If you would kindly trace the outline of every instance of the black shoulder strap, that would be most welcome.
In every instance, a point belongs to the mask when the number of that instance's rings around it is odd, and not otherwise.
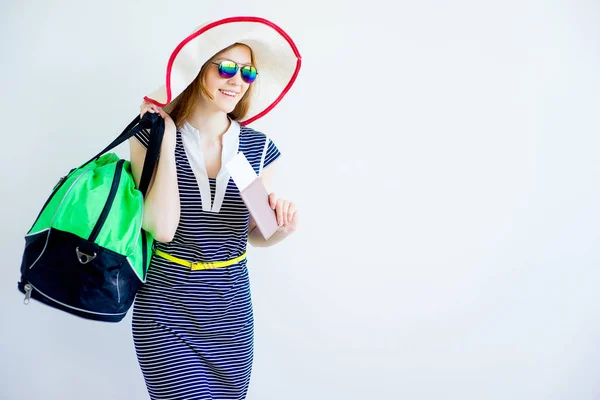
[[[146,112],[141,119],[138,115],[115,140],[99,153],[83,165],[84,166],[97,159],[105,153],[111,150],[124,142],[143,130],[148,130],[150,133],[150,141],[147,149],[140,181],[139,189],[145,197],[153,173],[159,157],[160,148],[163,140],[165,126],[163,118],[159,114]]]
[[[147,112],[142,120],[144,120],[147,115],[151,122],[150,133],[150,139],[145,158],[140,181],[139,189],[142,193],[145,196],[157,163],[159,158],[160,150],[163,139],[165,127],[164,119],[156,113],[151,113]]]

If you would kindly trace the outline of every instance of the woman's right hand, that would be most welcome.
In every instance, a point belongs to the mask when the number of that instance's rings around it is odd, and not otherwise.
[[[166,141],[175,146],[176,136],[176,127],[171,117],[161,108],[152,103],[144,101],[140,107],[140,118],[147,112],[153,113],[157,113],[164,119],[165,123],[165,130],[163,140],[163,142]]]

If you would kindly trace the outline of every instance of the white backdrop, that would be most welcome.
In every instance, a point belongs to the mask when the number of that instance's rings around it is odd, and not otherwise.
[[[256,322],[254,366],[248,399],[461,399],[588,400],[600,398],[600,233],[600,162],[600,4],[596,1],[358,1],[157,1],[3,0],[0,10],[2,145],[1,171],[3,184],[0,286],[0,399],[148,399],[131,338],[131,314],[120,324],[90,322],[33,302],[26,306],[16,287],[26,232],[58,178],[99,151],[136,115],[142,96],[160,85],[169,55],[175,45],[205,19],[237,15],[259,15],[273,20],[293,37],[303,57],[303,67],[294,89],[270,115],[252,126],[271,135],[282,152],[275,192],[298,203],[301,213],[300,230],[286,241],[269,249],[251,249],[249,260]],[[128,158],[127,144],[117,151]]]

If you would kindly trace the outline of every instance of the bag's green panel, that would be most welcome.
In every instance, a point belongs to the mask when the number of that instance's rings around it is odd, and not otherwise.
[[[152,247],[154,240],[152,236],[146,231],[146,235],[147,245],[146,247],[147,251],[147,265],[143,266],[143,248],[142,243],[143,239],[143,235],[140,234],[138,241],[138,246],[132,254],[127,257],[129,261],[133,267],[135,272],[140,280],[144,281],[144,271],[147,271],[152,257]]]
[[[65,181],[52,197],[50,201],[44,207],[28,234],[33,234],[42,231],[51,227],[61,229],[65,228],[65,223],[60,223],[60,228],[57,225],[61,217],[59,214],[64,215],[65,210],[70,209],[71,204],[85,201],[86,193],[81,191],[80,187],[82,183],[89,179],[99,165],[101,166],[107,163],[118,161],[118,157],[113,153],[105,155],[83,167],[74,170],[66,177]],[[87,212],[87,207],[81,207],[81,203],[73,208],[80,208]],[[78,226],[81,224],[76,221],[69,223]],[[93,207],[98,208],[102,209],[103,204]],[[65,230],[72,232],[69,228],[67,223]],[[65,196],[76,200],[75,201],[69,200]],[[57,210],[62,212],[57,215]],[[79,229],[79,231],[85,231],[85,229]],[[88,234],[92,231],[89,229]]]
[[[123,163],[122,172],[118,190],[107,218],[95,242],[99,245],[126,256],[132,253],[138,245],[138,238],[141,234],[143,211],[143,197],[140,191],[136,189],[134,180],[132,175],[130,162],[127,161]]]
[[[85,170],[77,169],[79,170],[72,171],[62,186],[54,194],[54,188],[52,197],[42,210],[39,216],[28,233],[30,235],[38,233],[49,228],[56,211],[69,188],[73,183]]]
[[[109,196],[115,175],[117,162],[121,159],[114,153],[109,153],[90,163],[71,172],[63,184],[44,208],[28,234],[33,234],[51,227],[74,234],[87,239],[96,225]],[[150,234],[146,232],[147,242],[147,265],[143,265],[143,252],[141,229],[143,213],[143,197],[140,191],[136,189],[131,170],[130,161],[125,161],[116,195],[110,210],[95,243],[127,257],[139,279],[143,280],[152,256],[152,247],[154,240]]]
[[[115,174],[116,166],[116,162],[120,159],[113,153],[101,157],[95,164],[95,167],[91,169],[74,184],[71,190],[65,198],[63,204],[57,211],[56,218],[52,225],[53,228],[72,233],[83,238],[88,238],[94,228],[105,205],[109,196]]]

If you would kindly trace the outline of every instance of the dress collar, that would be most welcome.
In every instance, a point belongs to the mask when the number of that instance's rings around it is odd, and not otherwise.
[[[216,179],[216,187],[214,201],[211,201],[211,195],[210,184],[206,169],[204,158],[200,141],[200,132],[186,121],[180,129],[183,145],[191,167],[199,187],[203,211],[214,212],[219,212],[224,198],[230,175],[225,166],[238,153],[239,145],[240,126],[238,122],[230,119],[230,125],[227,131],[223,134],[222,139],[221,167]]]

